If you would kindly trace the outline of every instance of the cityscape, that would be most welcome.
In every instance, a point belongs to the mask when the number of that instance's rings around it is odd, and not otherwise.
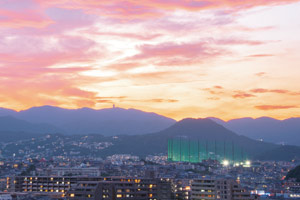
[[[300,200],[300,53],[300,0],[67,0],[0,0],[0,200]]]
[[[19,132],[23,138],[14,137],[8,138],[0,143],[0,195],[2,199],[139,199],[155,200],[215,199],[300,199],[300,189],[299,177],[300,169],[300,147],[290,145],[274,144],[237,135],[212,120],[213,119],[184,119],[157,133],[138,135],[130,135],[106,136],[98,134],[81,135],[77,134],[51,134]],[[19,121],[11,117],[15,127],[25,126]],[[118,109],[114,107],[109,110],[119,116]],[[32,130],[27,123],[26,128]],[[74,110],[68,110],[65,112],[74,112]],[[275,152],[273,156],[268,151]],[[285,156],[278,155],[278,151]],[[149,116],[153,113],[144,113]],[[185,133],[183,129],[189,129]]]

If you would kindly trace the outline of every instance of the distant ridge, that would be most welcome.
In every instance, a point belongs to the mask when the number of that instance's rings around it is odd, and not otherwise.
[[[3,142],[14,142],[19,140],[28,139],[29,139],[33,137],[37,137],[45,134],[62,132],[62,130],[52,125],[47,124],[43,123],[31,123],[23,120],[17,119],[11,116],[4,116],[0,117],[0,141]]]
[[[17,119],[11,116],[2,116],[4,117],[0,117],[0,128],[2,132],[19,132],[38,133],[45,133],[43,134],[51,133],[55,133],[63,131],[52,125],[47,124],[43,123],[36,123],[36,124],[28,122],[24,120]]]
[[[42,124],[54,127],[55,128],[48,129],[50,133],[56,133],[58,131],[63,134],[101,134],[107,136],[128,134],[129,135],[137,135],[157,132],[167,128],[174,124],[177,121],[154,113],[144,112],[140,110],[132,109],[125,109],[116,107],[96,110],[90,108],[68,109],[52,106],[42,106],[40,107],[33,107],[29,109],[18,112],[10,109],[0,108],[0,116],[11,116],[17,119],[22,120],[34,124]],[[250,118],[243,118],[230,120],[226,122],[218,118],[211,118],[210,119],[235,133],[257,140],[261,140],[277,144],[296,145],[300,146],[300,118],[292,118],[284,120],[279,120],[268,117],[261,117],[256,119]],[[9,129],[5,128],[5,126],[0,126],[0,132],[14,129],[20,131],[27,132],[27,129],[22,129],[16,124],[13,128]],[[40,133],[44,133],[46,131],[40,131]]]
[[[217,118],[210,118],[219,124],[237,133],[251,138],[256,140],[261,139],[264,141],[280,144],[296,145],[300,146],[300,118],[291,118],[283,120],[278,120],[273,118],[267,117],[261,117],[256,119],[250,118],[246,118],[234,119],[226,122]]]
[[[118,135],[127,134],[131,135],[138,134],[144,134],[158,131],[166,128],[174,124],[177,121],[154,113],[145,112],[135,109],[111,108],[96,110],[89,108],[71,109],[67,109],[51,106],[42,106],[40,107],[35,107],[18,112],[12,110],[1,108],[0,111],[0,116],[5,116],[9,115],[17,119],[26,121],[30,123],[40,124],[41,123],[53,126],[60,130],[61,133],[68,134],[89,134],[94,133],[108,136],[113,135]],[[15,128],[18,128],[17,123]],[[3,130],[0,126],[0,131]]]

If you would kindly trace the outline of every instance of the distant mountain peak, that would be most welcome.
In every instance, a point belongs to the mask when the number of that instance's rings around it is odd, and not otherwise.
[[[34,107],[18,112],[9,112],[4,109],[4,111],[0,112],[0,116],[9,115],[28,122],[37,124],[44,123],[60,128],[60,130],[64,130],[64,133],[71,134],[85,134],[94,133],[106,135],[139,134],[145,134],[159,131],[173,125],[176,121],[172,119],[155,113],[147,112],[135,109],[127,109],[118,107],[101,109],[94,109],[85,107],[76,109],[67,109],[53,106],[45,105],[46,106]]]
[[[219,125],[221,124],[216,123],[213,119],[209,118],[187,118],[183,119],[177,122],[181,123],[185,124],[183,123],[199,124],[204,124],[202,123],[208,124],[212,124],[220,126]]]

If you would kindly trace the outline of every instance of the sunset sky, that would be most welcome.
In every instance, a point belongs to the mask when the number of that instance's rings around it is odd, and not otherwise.
[[[268,116],[282,119],[300,116],[300,0],[204,0],[87,0],[0,0],[0,107],[22,110],[35,106],[50,105],[66,108],[88,107],[98,109],[112,107],[113,103],[118,107],[140,109],[144,111],[155,112],[178,120],[187,117],[207,117],[214,116],[226,120],[234,118]]]

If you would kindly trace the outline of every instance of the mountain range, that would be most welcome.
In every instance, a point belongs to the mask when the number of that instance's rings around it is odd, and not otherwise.
[[[10,109],[0,108],[0,132],[16,132],[39,133],[86,134],[100,134],[105,136],[120,135],[141,135],[160,131],[176,123],[176,121],[158,114],[145,112],[134,109],[111,108],[96,110],[88,108],[74,109],[67,109],[51,106],[43,106],[32,108],[18,112]],[[210,117],[213,121],[236,133],[256,140],[260,140],[277,144],[300,145],[300,118],[291,118],[283,120],[279,120],[267,117],[263,117],[255,119],[251,118],[242,118],[224,121],[218,118]]]
[[[288,134],[297,132],[297,119],[291,119],[283,122],[269,118],[252,119],[248,118],[233,120],[226,122],[216,118],[195,119],[189,118],[176,122],[175,120],[153,113],[148,113],[133,109],[113,108],[109,109],[95,110],[87,108],[77,109],[65,109],[49,106],[42,107],[36,107],[26,110],[18,112],[6,109],[0,109],[0,138],[4,141],[14,141],[33,137],[37,137],[42,134],[48,134],[59,133],[73,135],[75,134],[86,135],[92,134],[103,135],[103,140],[112,141],[113,145],[101,151],[101,156],[123,153],[128,153],[141,156],[150,155],[167,152],[167,142],[169,138],[180,136],[185,136],[191,139],[202,140],[222,140],[232,142],[243,147],[246,152],[253,158],[257,158],[263,160],[290,160],[299,157],[300,153],[300,147],[285,145],[284,146],[272,143],[256,140],[262,137],[265,141],[269,141],[267,135],[263,131],[270,131],[269,136],[273,136],[271,130],[275,131],[277,122],[290,127]],[[278,139],[282,140],[280,132],[278,130]],[[295,135],[294,141],[299,140],[299,136]],[[247,127],[249,132],[243,132]],[[275,126],[268,129],[267,126]],[[272,141],[278,143],[276,139]]]
[[[256,140],[261,140],[278,144],[300,145],[300,118],[291,118],[283,120],[279,120],[267,117],[262,117],[257,119],[249,118],[243,118],[230,120],[226,122],[220,119],[216,118],[210,118],[210,119],[232,131]]]
[[[134,109],[112,108],[97,110],[88,108],[74,109],[66,109],[50,106],[43,106],[41,107],[34,107],[23,111],[17,112],[12,110],[1,108],[0,113],[0,132],[7,131],[13,131],[11,132],[19,131],[39,133],[52,133],[75,134],[90,134],[94,133],[107,136],[112,135],[121,135],[125,134],[129,135],[144,134],[159,131],[168,127],[175,123],[177,121],[154,113],[149,113]]]

